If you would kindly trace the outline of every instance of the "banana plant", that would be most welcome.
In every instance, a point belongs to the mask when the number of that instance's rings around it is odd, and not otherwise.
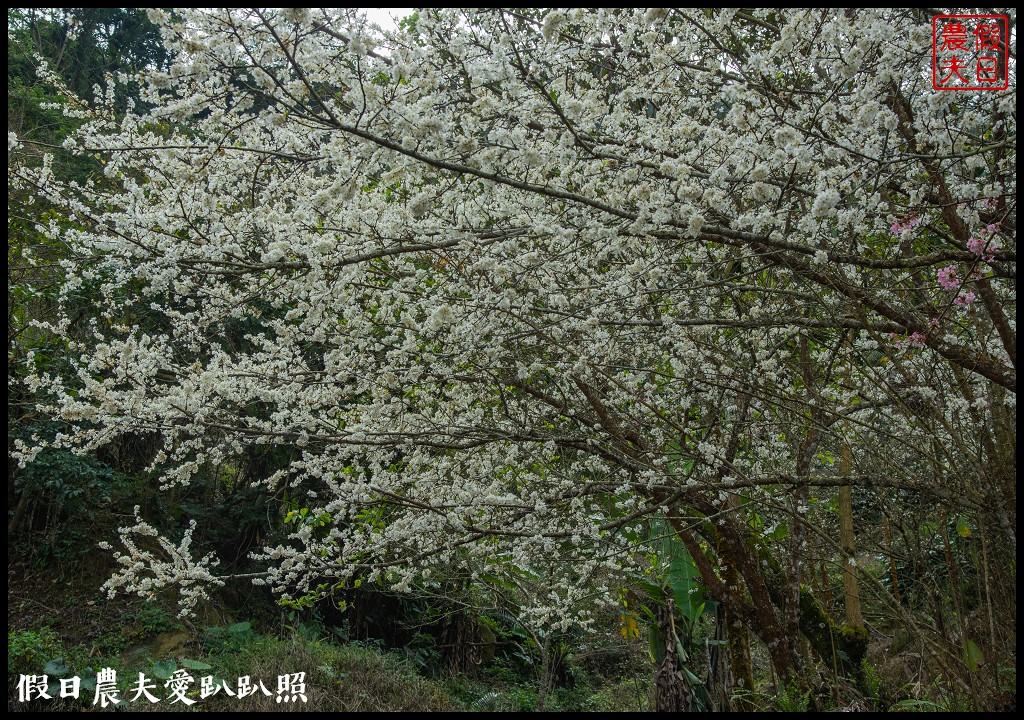
[[[656,667],[655,674],[658,710],[675,711],[706,711],[711,709],[707,691],[703,682],[692,670],[693,637],[696,624],[705,613],[716,611],[717,603],[705,597],[698,570],[687,549],[671,530],[667,522],[659,518],[651,524],[652,543],[656,550],[658,566],[665,569],[659,582],[639,582],[639,587],[646,592],[647,601],[639,603],[639,609],[647,619],[651,655]]]

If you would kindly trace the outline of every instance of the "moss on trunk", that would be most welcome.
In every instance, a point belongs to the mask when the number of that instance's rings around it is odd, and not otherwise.
[[[828,666],[853,679],[859,687],[863,687],[863,661],[866,657],[869,637],[866,630],[836,623],[806,585],[800,585],[799,629],[808,640],[814,650]],[[778,561],[764,548],[759,546],[752,540],[766,573],[767,587],[773,603],[780,606],[785,602],[787,578]]]
[[[863,683],[863,661],[866,657],[869,637],[866,629],[836,624],[806,586],[801,586],[799,619],[801,632],[807,637],[814,649],[823,660],[838,671],[854,679],[860,687]]]

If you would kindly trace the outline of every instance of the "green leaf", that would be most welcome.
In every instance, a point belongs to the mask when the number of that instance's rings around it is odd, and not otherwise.
[[[181,659],[180,663],[182,667],[195,670],[208,670],[213,668],[213,666],[203,662],[189,659]]]
[[[655,663],[660,665],[665,660],[666,650],[664,640],[657,624],[652,624],[648,626],[649,634],[649,645],[651,656]]]
[[[690,628],[706,609],[702,583],[699,572],[689,552],[673,531],[669,523],[662,518],[656,518],[651,525],[652,536],[662,537],[658,554],[661,558],[669,560],[668,585],[677,608]]]
[[[87,667],[81,674],[81,688],[85,690],[92,691],[95,689],[96,683],[96,672],[91,667]]]
[[[685,664],[689,658],[681,638],[673,632],[673,640],[674,638],[677,653],[680,664]]]
[[[702,684],[699,678],[686,667],[684,665],[681,669],[688,681],[694,686],[698,686]]]
[[[43,673],[48,676],[63,677],[70,673],[70,669],[64,662],[62,658],[58,658],[47,662],[43,669]]]
[[[985,660],[983,652],[977,644],[972,640],[968,639],[965,644],[964,653],[964,658],[966,666],[973,672],[977,671],[980,665],[984,664]]]
[[[769,542],[773,542],[788,538],[790,534],[788,525],[784,523],[777,523],[768,531],[763,533],[763,538]]]
[[[676,606],[687,621],[691,624],[699,618],[704,609],[703,587],[700,581],[699,573],[689,553],[679,540],[673,538],[670,544],[671,560],[669,571],[669,586],[671,587]]]
[[[158,679],[165,680],[169,679],[174,672],[178,669],[175,660],[165,660],[163,661],[154,662],[151,669],[151,674]]]
[[[940,705],[926,700],[910,698],[898,701],[892,707],[893,711],[942,711],[946,709]]]
[[[644,581],[637,581],[635,586],[644,591],[654,604],[663,605],[666,600],[666,594],[664,589],[656,584]]]

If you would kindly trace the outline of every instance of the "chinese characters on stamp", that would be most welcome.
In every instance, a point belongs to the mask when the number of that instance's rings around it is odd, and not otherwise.
[[[1008,88],[1008,18],[1004,15],[935,15],[932,21],[933,42],[932,73],[933,87],[938,90],[1002,90]]]

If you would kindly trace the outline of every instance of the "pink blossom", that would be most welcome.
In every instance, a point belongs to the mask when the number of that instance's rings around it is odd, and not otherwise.
[[[973,291],[966,291],[960,293],[954,300],[954,304],[958,306],[968,306],[974,301],[976,296]]]
[[[946,290],[956,290],[959,286],[960,282],[957,277],[956,272],[956,267],[951,265],[939,270],[937,275],[939,284]]]
[[[913,347],[914,348],[924,348],[927,335],[916,331],[906,338],[894,341],[894,346],[898,349],[902,350]],[[894,334],[890,334],[890,337],[894,337]]]
[[[917,227],[921,223],[921,219],[915,215],[912,215],[905,223],[901,223],[900,220],[895,220],[890,227],[893,234],[899,236],[903,231]]]
[[[999,230],[997,224],[990,224],[980,233],[982,237],[971,237],[967,242],[967,249],[987,262],[989,262],[994,258],[995,253],[1000,247],[997,239],[991,235]]]

